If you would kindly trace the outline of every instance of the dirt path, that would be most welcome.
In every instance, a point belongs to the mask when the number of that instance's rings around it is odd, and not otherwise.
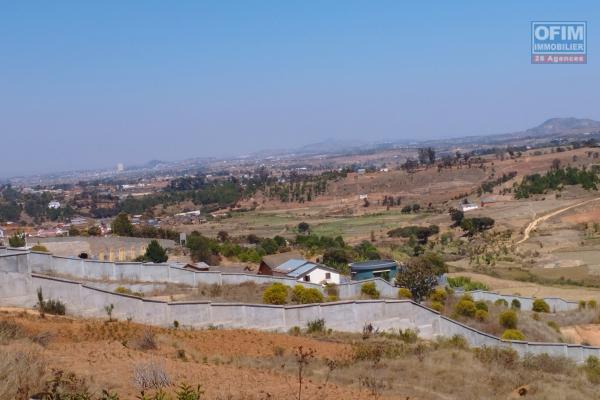
[[[531,232],[537,228],[539,224],[547,220],[548,219],[567,211],[573,208],[581,206],[595,201],[599,201],[600,197],[593,199],[587,200],[576,204],[565,207],[542,216],[535,219],[531,222],[527,226],[524,231],[524,234],[522,239],[516,243],[517,245],[522,243],[529,239]]]

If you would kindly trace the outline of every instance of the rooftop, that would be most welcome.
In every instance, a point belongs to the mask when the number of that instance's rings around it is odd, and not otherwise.
[[[350,263],[351,271],[373,270],[382,269],[397,268],[398,264],[393,260],[370,260],[368,261]]]

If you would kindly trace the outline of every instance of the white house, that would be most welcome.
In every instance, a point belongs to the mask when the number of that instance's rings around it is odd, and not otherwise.
[[[59,209],[61,205],[60,202],[54,200],[48,203],[48,208],[53,209]]]
[[[291,259],[276,267],[273,271],[274,273],[284,275],[288,277],[293,278],[300,282],[307,282],[319,284],[340,284],[341,281],[339,272],[326,266],[301,259]]]
[[[460,211],[467,212],[465,211],[469,211],[480,208],[479,207],[479,206],[473,203],[461,203],[459,206]]]

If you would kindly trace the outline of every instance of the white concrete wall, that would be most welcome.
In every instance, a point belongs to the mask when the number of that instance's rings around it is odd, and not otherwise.
[[[45,298],[59,299],[65,303],[68,314],[86,317],[106,318],[105,306],[114,304],[113,316],[122,319],[130,318],[134,321],[154,325],[171,326],[176,319],[181,325],[199,328],[207,327],[212,325],[227,328],[247,328],[274,331],[286,331],[295,326],[303,327],[310,321],[323,318],[327,327],[341,331],[360,332],[368,322],[379,329],[418,329],[421,338],[433,338],[439,335],[449,337],[460,334],[472,346],[501,346],[514,348],[521,355],[528,353],[538,354],[543,353],[569,357],[581,363],[590,355],[600,357],[600,348],[559,343],[540,343],[513,341],[504,341],[491,335],[481,332],[445,317],[434,311],[408,300],[346,301],[331,303],[290,306],[276,306],[260,304],[221,304],[206,302],[179,302],[171,303],[145,299],[119,294],[73,281],[31,273],[28,253],[16,253],[0,255],[0,305],[9,306],[32,307],[35,302],[35,293],[38,288],[42,288]]]

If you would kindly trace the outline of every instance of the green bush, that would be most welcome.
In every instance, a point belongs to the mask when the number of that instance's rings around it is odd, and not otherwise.
[[[474,303],[477,310],[483,310],[488,311],[488,306],[486,302],[484,301],[478,301]]]
[[[477,309],[477,311],[475,313],[475,319],[481,322],[485,322],[488,318],[488,311],[483,309]]]
[[[596,309],[597,307],[597,301],[595,300],[589,300],[587,304],[587,307],[590,309]]]
[[[458,288],[462,287],[465,291],[482,290],[489,290],[488,286],[481,282],[476,281],[472,281],[470,277],[460,276],[455,277],[448,277],[447,279],[449,286],[454,288]]]
[[[263,303],[268,304],[282,305],[287,303],[288,289],[286,285],[279,283],[272,283],[263,293]]]
[[[440,288],[436,288],[430,293],[429,297],[431,301],[440,302],[440,303],[444,303],[447,297],[447,294],[445,290]]]
[[[436,301],[432,301],[429,306],[432,309],[439,312],[442,312],[443,308],[443,304],[440,302]]]
[[[405,288],[400,288],[398,291],[398,298],[404,298],[411,299],[412,297],[412,295],[409,289]]]
[[[315,288],[307,288],[301,285],[295,285],[292,291],[291,301],[295,303],[302,304],[322,303],[324,300],[323,294],[319,290]]]
[[[600,358],[593,356],[589,356],[586,360],[583,368],[587,376],[589,381],[596,384],[600,383]]]
[[[501,313],[499,317],[499,324],[508,329],[516,329],[518,320],[516,312],[512,310],[506,310]]]
[[[524,334],[519,330],[515,329],[506,329],[502,335],[501,339],[508,340],[524,340],[525,338]]]
[[[473,302],[474,300],[472,296],[470,294],[466,293],[462,295],[460,299],[463,300],[468,300]]]
[[[459,315],[465,316],[467,317],[471,317],[475,316],[476,310],[477,310],[473,301],[466,299],[462,299],[456,304],[455,308],[455,312]]]
[[[498,299],[493,303],[497,306],[509,307],[508,306],[508,302],[504,299]]]
[[[44,246],[39,244],[35,244],[31,249],[31,251],[38,252],[43,252],[47,253],[50,251]]]
[[[533,301],[532,311],[537,312],[543,312],[548,313],[550,312],[550,308],[548,304],[542,299],[537,299]]]
[[[307,333],[317,333],[317,332],[321,333],[326,331],[326,328],[324,319],[316,319],[318,320],[309,321],[307,324]]]
[[[554,321],[549,321],[548,320],[547,325],[558,333],[560,333],[560,328],[556,322]]]
[[[511,308],[516,310],[520,310],[521,308],[521,304],[519,300],[517,299],[513,299],[511,302]]]
[[[364,283],[361,287],[361,294],[362,294],[372,299],[379,299],[380,297],[380,293],[377,288],[374,282],[366,282],[368,283]]]
[[[586,301],[584,300],[580,300],[578,304],[578,308],[581,310],[586,308]]]

